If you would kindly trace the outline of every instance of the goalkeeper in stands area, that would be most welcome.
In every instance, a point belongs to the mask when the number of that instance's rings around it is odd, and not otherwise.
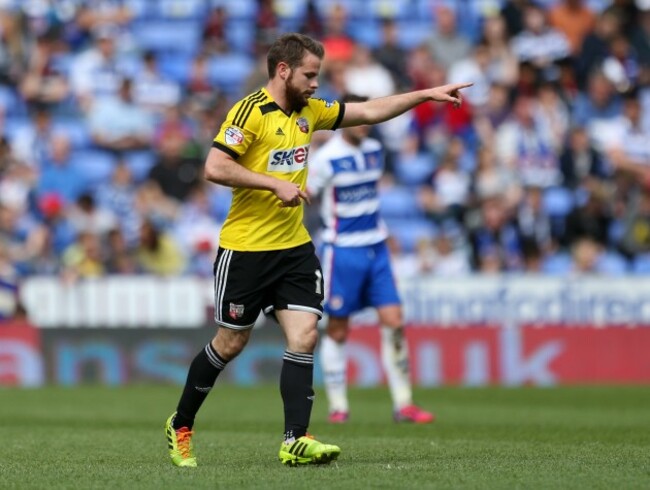
[[[303,224],[303,202],[310,202],[306,190],[308,153],[313,131],[384,122],[428,100],[461,104],[460,90],[472,84],[453,84],[356,103],[329,102],[311,97],[316,92],[324,51],[321,43],[301,34],[292,33],[280,36],[270,47],[267,56],[269,80],[265,87],[239,101],[233,106],[215,139],[205,164],[206,180],[233,188],[232,204],[220,235],[220,243],[213,269],[216,335],[196,356],[190,365],[186,383],[175,411],[166,421],[165,430],[172,463],[182,467],[197,467],[192,440],[196,414],[222,371],[246,346],[259,311],[274,315],[284,332],[286,343],[280,379],[280,390],[284,406],[284,435],[278,454],[282,464],[292,465],[328,463],[339,456],[341,448],[312,439],[307,433],[313,402],[313,353],[318,339],[317,322],[322,315],[323,281],[321,267],[309,235]]]

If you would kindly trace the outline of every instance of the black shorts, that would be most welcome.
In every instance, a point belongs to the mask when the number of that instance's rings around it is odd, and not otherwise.
[[[316,255],[314,245],[310,242],[297,247],[283,250],[257,252],[242,252],[219,248],[213,268],[214,277],[215,321],[219,326],[235,329],[248,329],[253,327],[262,309],[267,314],[277,310],[286,309],[312,312],[322,318],[324,296],[323,291],[323,277],[319,259]]]

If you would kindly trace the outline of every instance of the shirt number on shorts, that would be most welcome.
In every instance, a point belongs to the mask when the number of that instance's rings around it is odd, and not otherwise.
[[[315,290],[316,294],[322,294],[322,275],[321,271],[317,269],[315,272],[316,278],[316,288]]]

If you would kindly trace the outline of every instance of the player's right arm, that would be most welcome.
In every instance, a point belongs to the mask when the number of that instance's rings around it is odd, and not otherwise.
[[[205,165],[204,176],[208,181],[225,186],[266,190],[273,192],[280,200],[283,207],[299,206],[302,198],[308,202],[308,194],[301,190],[299,185],[294,183],[249,170],[235,161],[229,154],[213,146],[208,154]]]
[[[297,206],[301,204],[301,199],[308,201],[308,196],[297,184],[253,171],[236,161],[246,153],[252,143],[257,139],[260,128],[260,122],[257,112],[253,110],[255,103],[263,98],[263,92],[259,91],[241,100],[231,109],[213,142],[213,146],[208,154],[204,169],[204,177],[211,182],[231,187],[265,190],[273,192],[281,202],[281,206],[286,207]]]

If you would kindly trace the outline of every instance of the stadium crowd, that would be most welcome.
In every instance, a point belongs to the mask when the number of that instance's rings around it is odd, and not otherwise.
[[[451,82],[473,81],[461,109],[429,103],[372,130],[385,146],[387,171],[382,184],[381,207],[390,232],[398,273],[447,276],[473,272],[532,272],[550,274],[643,274],[650,271],[650,0],[458,0],[349,0],[236,0],[0,0],[0,279],[9,285],[28,275],[60,274],[65,280],[134,273],[210,275],[220,228],[230,204],[230,189],[204,183],[203,160],[231,102],[266,83],[265,49],[278,33],[297,29],[322,41],[327,49],[318,96],[332,100],[347,92],[374,97]],[[306,218],[309,229],[317,236],[317,206],[310,206]],[[318,134],[311,151],[329,136]]]

